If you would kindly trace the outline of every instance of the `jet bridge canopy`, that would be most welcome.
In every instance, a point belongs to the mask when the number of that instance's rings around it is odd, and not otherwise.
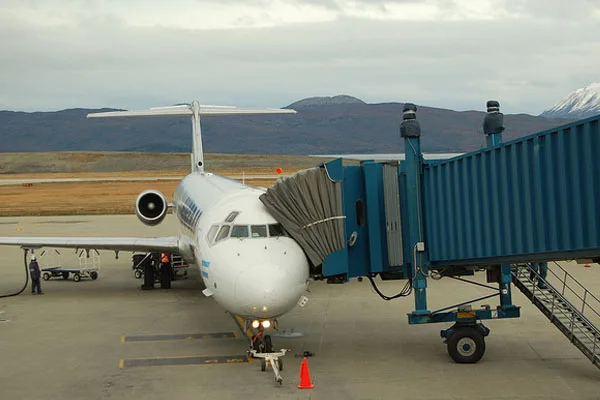
[[[321,265],[327,255],[344,247],[344,229],[342,209],[341,181],[332,179],[328,173],[326,164],[319,167],[302,171],[290,177],[282,178],[264,194],[260,196],[260,199],[270,212],[284,227],[291,236],[301,245],[313,265]]]

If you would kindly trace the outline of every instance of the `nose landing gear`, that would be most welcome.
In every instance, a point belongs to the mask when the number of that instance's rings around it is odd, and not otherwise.
[[[270,364],[273,370],[275,381],[281,385],[283,384],[283,379],[280,373],[283,369],[283,361],[281,357],[285,356],[289,349],[282,349],[278,352],[274,352],[271,337],[272,336],[264,334],[264,328],[260,327],[255,335],[252,336],[251,343],[251,348],[248,352],[253,358],[257,358],[261,360],[261,371],[266,371],[267,365]]]

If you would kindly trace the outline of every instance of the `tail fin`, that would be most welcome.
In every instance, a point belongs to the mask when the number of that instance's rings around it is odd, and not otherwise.
[[[195,101],[188,105],[182,105],[152,108],[148,110],[116,111],[114,112],[92,113],[87,115],[88,118],[119,117],[154,116],[191,116],[193,137],[193,171],[202,172],[204,171],[203,153],[201,135],[200,116],[250,115],[253,114],[295,114],[296,110],[284,109],[272,109],[268,108],[264,109],[239,108],[230,106],[201,105]]]

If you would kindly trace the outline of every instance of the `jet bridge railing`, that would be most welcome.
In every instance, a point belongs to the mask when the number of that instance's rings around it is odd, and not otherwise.
[[[554,262],[548,270],[548,276],[545,280],[550,280],[556,290],[573,305],[573,307],[598,327],[600,324],[600,300],[575,278],[562,267],[558,263]]]
[[[551,322],[595,365],[600,369],[600,331],[598,327],[600,316],[598,312],[600,303],[587,289],[559,265],[555,263],[553,267],[558,267],[558,273],[549,268],[550,275],[543,279],[539,273],[527,264],[518,264],[513,266],[512,271],[514,283]]]

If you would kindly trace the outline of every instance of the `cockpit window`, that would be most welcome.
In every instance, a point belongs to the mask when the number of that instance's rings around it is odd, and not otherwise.
[[[230,213],[225,220],[225,222],[230,223],[234,221],[236,217],[240,214],[238,211],[234,211]]]
[[[281,224],[272,224],[268,225],[269,236],[271,237],[275,237],[286,236],[285,232]]]
[[[221,240],[225,239],[229,236],[230,226],[228,225],[222,225],[220,229],[215,240],[217,242]]]
[[[212,243],[218,230],[219,226],[216,225],[211,227],[207,235],[207,241],[210,243]]]
[[[231,237],[238,238],[245,238],[249,237],[249,227],[245,225],[236,225],[232,227]]]
[[[263,237],[267,237],[267,226],[265,225],[252,225],[251,228],[251,237],[254,238]]]

